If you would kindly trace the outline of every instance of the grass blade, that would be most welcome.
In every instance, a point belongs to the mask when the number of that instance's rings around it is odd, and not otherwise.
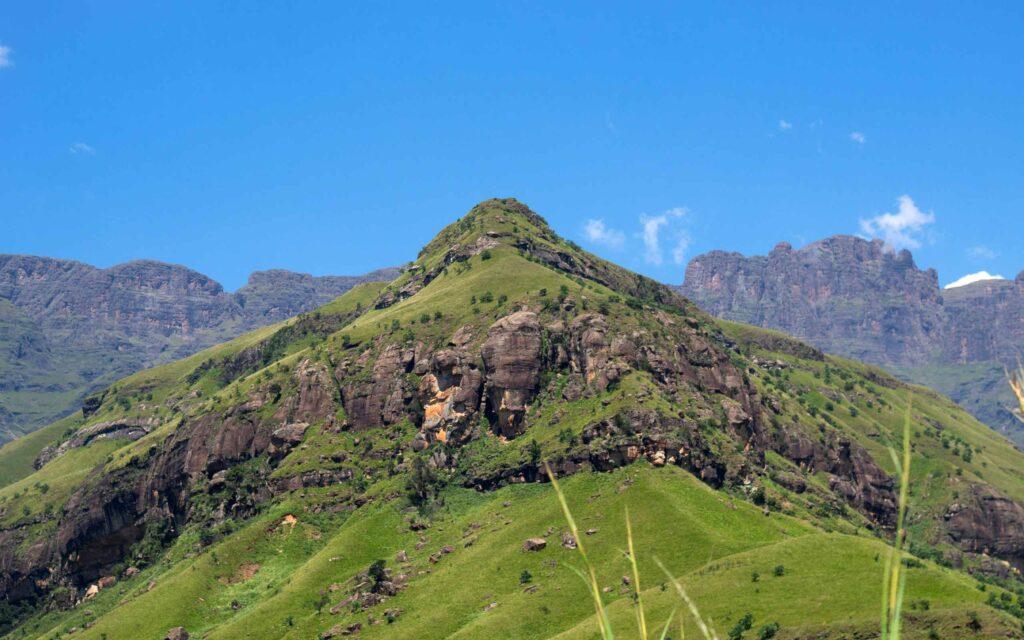
[[[613,631],[600,594],[600,590],[594,568],[587,555],[583,541],[579,534],[579,530],[569,508],[567,501],[549,464],[544,462],[545,469],[558,498],[564,516],[576,541],[577,549],[584,561],[587,571],[587,580],[594,602],[595,610],[598,615],[598,622],[603,640],[613,640]]]
[[[711,626],[703,620],[695,604],[690,598],[681,584],[665,567],[658,559],[654,559],[656,563],[672,584],[680,598],[687,606],[705,640],[718,640],[718,637]]]
[[[676,614],[675,608],[670,614],[659,637],[659,640],[665,640],[669,631],[671,623]]]
[[[640,579],[634,546],[630,517],[628,509],[626,509],[625,516],[627,535],[628,552],[633,576],[637,622],[641,640],[647,640],[648,636],[644,609],[642,600]]]

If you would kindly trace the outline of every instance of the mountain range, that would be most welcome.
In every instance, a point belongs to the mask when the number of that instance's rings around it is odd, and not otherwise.
[[[1024,271],[1013,280],[987,280],[941,290],[935,269],[919,270],[909,250],[893,251],[881,241],[838,235],[795,249],[787,243],[780,243],[766,256],[747,257],[733,252],[714,251],[691,259],[680,292],[717,317],[783,331],[826,351],[886,367],[904,379],[932,387],[958,402],[976,417],[1024,446],[1024,426],[1011,412],[1014,401],[1005,381],[1005,370],[1016,365],[1024,352]]]
[[[908,472],[906,554],[897,562],[907,576],[903,638],[1021,638],[1020,576],[1024,556],[1024,453],[940,394],[771,330],[714,318],[667,286],[607,262],[556,235],[541,216],[513,198],[484,201],[438,233],[393,281],[361,284],[319,308],[177,360],[130,375],[89,396],[83,409],[0,449],[0,634],[42,640],[361,638],[599,638],[592,600],[604,600],[613,624],[634,626],[638,602],[658,627],[673,614],[689,638],[701,633],[670,585],[678,579],[706,618],[731,638],[877,638],[881,579],[901,514],[899,465]],[[594,592],[574,572],[584,546],[594,567]],[[568,523],[548,479],[557,473],[576,524]]]
[[[252,329],[280,321],[322,305],[362,282],[394,279],[399,270],[387,269],[359,276],[313,276],[281,270],[254,272],[246,285],[234,293],[227,293],[217,281],[186,267],[152,261],[136,261],[101,269],[79,262],[31,256],[0,254],[0,443],[36,429],[77,409],[86,395],[136,371],[183,357]]]

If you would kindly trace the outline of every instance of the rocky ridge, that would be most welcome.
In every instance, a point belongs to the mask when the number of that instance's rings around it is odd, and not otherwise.
[[[783,331],[832,353],[890,367],[909,380],[929,385],[954,398],[984,422],[1024,443],[1024,429],[1007,409],[1010,399],[1002,379],[1003,367],[1015,364],[1024,350],[1024,271],[1014,280],[989,280],[951,289],[940,289],[935,269],[919,270],[909,251],[892,252],[879,240],[870,241],[850,236],[835,236],[795,249],[783,241],[766,256],[747,257],[737,253],[714,251],[690,260],[680,291],[714,316]],[[988,365],[969,368],[962,365]]]
[[[74,261],[18,255],[0,255],[0,373],[0,442],[28,432],[72,411],[86,394],[132,372],[184,356],[257,327],[277,322],[325,304],[361,282],[394,279],[399,270],[387,269],[359,276],[314,276],[279,270],[252,273],[246,285],[232,295],[211,278],[185,267],[151,261],[136,261],[102,269]],[[19,402],[27,394],[33,401]]]

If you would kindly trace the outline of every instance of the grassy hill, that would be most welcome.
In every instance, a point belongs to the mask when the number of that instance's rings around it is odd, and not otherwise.
[[[188,358],[120,380],[99,397],[96,413],[49,427],[32,443],[0,449],[0,514],[0,623],[12,638],[159,638],[178,625],[200,638],[400,637],[405,638],[600,638],[587,589],[571,568],[582,566],[541,461],[556,468],[591,555],[613,621],[630,626],[636,598],[626,548],[625,511],[634,522],[643,597],[653,622],[663,622],[679,603],[657,561],[685,585],[723,639],[749,612],[753,622],[742,638],[848,638],[877,636],[883,567],[895,520],[894,468],[888,448],[897,444],[909,403],[913,425],[906,622],[906,638],[1021,637],[1018,567],[1024,559],[1024,454],[941,395],[900,382],[876,368],[822,354],[781,334],[711,319],[663,286],[590,255],[555,235],[540,217],[515,200],[491,200],[477,206],[426,246],[410,269],[392,283],[361,285],[318,311],[255,332]],[[523,550],[530,538],[544,538],[543,550]],[[686,618],[684,633],[697,638],[692,619]]]

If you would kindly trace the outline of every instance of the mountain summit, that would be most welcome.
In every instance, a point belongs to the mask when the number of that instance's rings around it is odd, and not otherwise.
[[[621,551],[625,507],[636,526],[642,575],[659,575],[655,559],[694,588],[703,612],[718,621],[758,618],[767,628],[826,637],[877,628],[879,561],[896,520],[896,492],[887,446],[896,445],[908,410],[918,431],[914,441],[915,482],[910,591],[928,604],[912,625],[952,632],[971,619],[991,638],[1018,628],[1012,613],[990,604],[967,570],[985,578],[994,594],[1024,561],[1024,522],[1024,454],[938,395],[905,386],[877,369],[834,358],[784,335],[712,319],[667,287],[602,260],[559,238],[537,214],[512,198],[485,201],[439,233],[395,281],[363,284],[316,310],[172,363],[130,376],[88,399],[81,415],[48,428],[46,448],[0,448],[0,464],[36,453],[36,471],[0,489],[0,583],[5,628],[20,637],[49,638],[75,627],[76,637],[111,640],[146,637],[270,638],[400,637],[405,638],[594,637],[590,596],[569,569],[577,545],[546,482],[545,459],[561,477],[615,617],[632,616],[633,586]],[[643,597],[669,612],[656,577]]]

